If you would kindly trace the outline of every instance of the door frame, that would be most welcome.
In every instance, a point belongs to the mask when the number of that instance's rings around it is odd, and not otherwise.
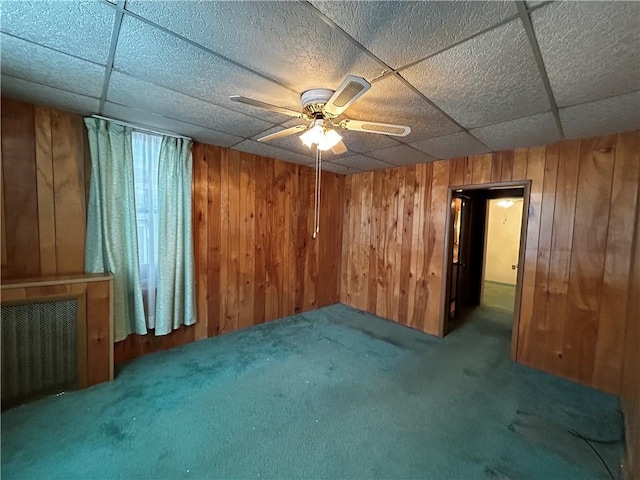
[[[446,336],[449,304],[449,296],[447,287],[450,281],[452,257],[451,240],[451,221],[450,208],[454,192],[462,192],[472,190],[487,190],[503,188],[523,188],[523,207],[518,260],[518,267],[512,328],[512,335],[510,353],[510,357],[513,361],[517,361],[517,353],[519,333],[522,293],[526,252],[526,242],[530,209],[531,180],[524,180],[520,181],[497,182],[482,184],[448,186],[445,228],[444,259],[442,277],[442,295],[440,309],[440,321],[438,329],[442,336]]]

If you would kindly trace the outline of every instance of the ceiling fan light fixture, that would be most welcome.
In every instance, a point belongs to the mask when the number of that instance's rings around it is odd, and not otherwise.
[[[324,128],[320,125],[316,124],[301,135],[300,138],[301,140],[307,147],[312,148],[313,144],[319,144],[323,140],[324,136]]]
[[[332,148],[340,142],[342,138],[335,130],[329,129],[325,129],[321,124],[316,124],[300,136],[301,142],[311,149],[315,143],[319,150],[328,150]]]
[[[272,105],[261,101],[237,95],[231,97],[232,101],[262,108],[305,120],[305,124],[296,125],[258,138],[258,142],[266,142],[286,137],[302,132],[300,136],[302,143],[310,149],[315,148],[315,200],[313,238],[315,239],[319,231],[320,217],[320,193],[322,166],[322,152],[329,149],[335,155],[345,154],[348,150],[342,140],[342,136],[334,129],[338,127],[350,131],[371,133],[404,137],[411,133],[411,128],[407,126],[348,119],[338,120],[351,104],[363,95],[371,88],[371,84],[363,78],[349,74],[342,83],[335,91],[327,88],[313,88],[302,93],[300,97],[302,109],[300,113],[276,105]]]
[[[322,141],[318,143],[318,148],[321,150],[328,150],[332,148],[338,144],[343,138],[334,130],[326,130],[324,133],[324,137]]]
[[[502,208],[509,208],[514,205],[515,202],[512,200],[508,199],[506,200],[499,200],[497,203],[498,206]]]

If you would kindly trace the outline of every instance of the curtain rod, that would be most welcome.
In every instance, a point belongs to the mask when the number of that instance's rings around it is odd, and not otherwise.
[[[162,135],[189,140],[192,140],[192,138],[167,132],[156,130],[151,129],[127,122],[103,116],[99,115],[92,115],[92,118],[100,119],[112,122],[123,126],[127,126],[137,130],[143,131],[155,134]]]

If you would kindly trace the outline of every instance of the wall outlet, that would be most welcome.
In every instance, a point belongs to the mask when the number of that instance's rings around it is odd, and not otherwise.
[[[513,264],[511,266],[512,270],[516,270],[517,269],[517,265]]]

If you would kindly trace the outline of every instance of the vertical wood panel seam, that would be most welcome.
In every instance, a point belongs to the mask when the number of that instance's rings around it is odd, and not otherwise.
[[[576,241],[575,228],[576,216],[576,211],[578,207],[578,201],[577,203],[580,179],[581,161],[581,156],[583,144],[583,141],[579,141],[578,144],[577,160],[576,185],[576,189],[575,196],[576,200],[574,206],[572,231],[571,248],[569,252],[568,265],[567,288],[567,300],[565,303],[563,315],[563,320],[561,323],[560,337],[557,344],[562,346],[562,353],[564,353],[564,346],[565,328],[568,309],[569,311],[570,302],[568,301],[573,269],[571,267],[573,259],[574,246]]]
[[[35,106],[31,105],[30,104],[32,112],[32,123],[31,128],[33,152],[33,159],[35,163],[35,187],[34,191],[36,200],[36,221],[35,223],[36,237],[38,240],[38,245],[40,238],[40,231],[37,200],[38,196],[37,175],[38,175],[37,168],[37,148],[36,129]],[[38,272],[41,268],[41,259],[39,259],[38,264]],[[54,198],[54,206],[55,204],[55,196]]]
[[[36,127],[36,110],[34,106],[32,106],[33,115],[32,116],[33,124],[32,122],[33,148],[33,158],[35,162],[35,186],[34,190],[36,201],[36,213],[37,217],[35,223],[36,237],[38,240],[38,244],[39,256],[41,257],[40,249],[40,226],[39,211],[37,203],[38,195],[38,188],[37,153],[37,140],[36,136],[37,132]],[[38,271],[41,273],[42,258],[40,257],[38,264]],[[54,191],[53,206],[55,215],[55,193]],[[57,271],[57,254],[56,256],[56,273]],[[54,215],[54,226],[56,224]],[[51,144],[52,140],[53,135],[51,135]],[[54,187],[55,184],[51,186]]]
[[[598,333],[600,330],[600,313],[602,306],[602,288],[605,288],[603,283],[605,275],[606,263],[610,232],[609,228],[611,219],[611,211],[613,191],[613,185],[615,177],[615,168],[617,159],[619,136],[616,135],[614,146],[613,165],[611,169],[611,177],[609,185],[609,199],[608,204],[606,234],[604,243],[602,267],[600,273],[599,278],[602,282],[602,287],[598,293],[599,297],[597,309],[594,313],[596,320],[596,340],[594,353],[592,357],[592,368],[590,369],[592,378],[589,380],[592,381],[595,371],[595,365],[597,353],[597,343]]]
[[[57,245],[57,232],[56,209],[57,205],[55,191],[55,174],[53,148],[53,116],[51,113],[49,116],[49,128],[51,132],[50,139],[50,151],[51,155],[50,157],[52,173],[52,182],[53,204],[53,211],[54,219],[53,223],[54,229],[54,239]],[[56,274],[59,270],[58,263],[57,246],[56,244],[55,249],[55,254]],[[85,224],[87,218],[85,214]],[[35,115],[34,118],[35,121]]]
[[[549,233],[550,238],[548,255],[549,255],[548,263],[550,264],[553,244],[553,234],[555,226],[554,218],[557,198],[558,164],[560,160],[560,148],[558,145],[556,168],[554,183],[552,191],[554,196],[554,200],[551,210],[551,230]],[[542,208],[544,200],[544,183],[547,177],[548,146],[545,147],[544,173],[542,189],[542,194],[543,196],[540,203],[540,222],[542,225]],[[546,290],[545,295],[544,309],[543,324],[547,314],[548,304],[549,280],[551,270],[547,264],[546,272],[545,285]],[[539,227],[538,238],[538,253],[539,255],[540,241],[542,233],[542,229]],[[538,287],[538,285],[534,283],[534,299],[535,297],[535,291]],[[536,264],[538,260],[536,257]],[[534,306],[534,313],[535,311],[535,304]]]
[[[1,244],[2,252],[2,259],[5,263],[2,264],[2,277],[5,274],[8,266],[7,244],[6,240],[5,213],[5,205],[6,201],[5,196],[5,191],[6,189],[4,183],[5,176],[4,171],[4,164],[1,159],[1,144],[0,146],[0,182],[1,196],[0,201],[2,202],[1,209],[1,213],[2,217],[1,221],[2,235],[1,239],[2,245]]]
[[[36,133],[37,135],[36,126],[36,108],[32,106],[33,112],[32,118],[33,122],[32,128],[33,138],[33,142],[32,142],[34,150],[33,153],[33,158],[36,162],[35,167],[35,192],[36,202],[38,198],[38,184],[37,179],[38,175],[37,168],[37,142]],[[39,244],[40,232],[39,211],[36,204],[36,213],[38,216],[36,223],[35,221],[36,236]],[[40,258],[38,263],[39,271],[41,271],[41,267],[42,259]],[[55,194],[53,203],[55,209]],[[56,272],[57,270],[57,263],[56,265]],[[56,223],[54,219],[54,225]]]

